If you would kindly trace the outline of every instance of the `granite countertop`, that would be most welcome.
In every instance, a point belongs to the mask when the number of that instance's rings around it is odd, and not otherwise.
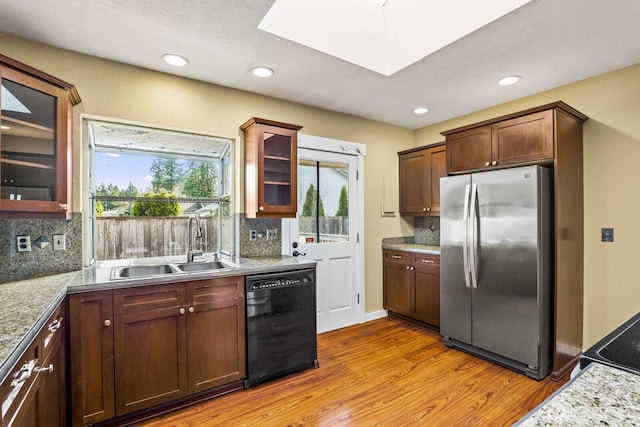
[[[592,363],[576,377],[562,387],[515,425],[524,427],[541,426],[593,426],[597,425],[626,426],[640,426],[640,402],[636,396],[640,388],[640,376],[612,367],[597,363]]]
[[[317,262],[306,259],[287,256],[273,257],[239,258],[222,257],[236,266],[224,271],[213,271],[186,273],[177,273],[145,278],[110,280],[111,269],[116,266],[185,262],[184,256],[143,259],[105,261],[79,271],[48,276],[8,283],[0,284],[0,299],[2,306],[0,313],[0,382],[4,380],[13,366],[18,360],[52,313],[67,294],[145,285],[159,284],[235,275],[250,275],[306,268],[315,266]]]
[[[393,250],[397,250],[409,252],[428,254],[436,255],[440,255],[440,247],[413,243],[382,243],[382,249]]]

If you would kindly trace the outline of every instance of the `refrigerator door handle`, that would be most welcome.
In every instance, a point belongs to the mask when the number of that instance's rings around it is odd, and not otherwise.
[[[469,261],[470,265],[471,283],[473,288],[478,288],[478,270],[477,272],[478,261],[477,257],[478,231],[479,226],[478,221],[477,188],[477,184],[472,184],[471,197],[471,205],[469,215],[469,224],[471,240],[470,245]]]
[[[470,185],[466,185],[465,190],[464,202],[463,217],[465,231],[463,245],[463,264],[465,283],[466,287],[470,287],[470,280],[469,257],[469,207],[470,189]]]

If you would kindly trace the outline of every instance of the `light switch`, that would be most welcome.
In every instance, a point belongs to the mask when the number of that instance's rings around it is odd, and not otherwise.
[[[53,250],[56,251],[62,251],[66,250],[66,237],[63,233],[58,235],[54,235],[53,238]]]
[[[614,240],[614,229],[612,228],[602,228],[601,231],[601,238],[602,242],[613,242]]]

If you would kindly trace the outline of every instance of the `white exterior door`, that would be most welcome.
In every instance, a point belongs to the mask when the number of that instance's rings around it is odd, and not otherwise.
[[[364,318],[364,305],[361,255],[359,239],[361,223],[359,212],[358,165],[358,155],[299,148],[298,153],[298,214],[296,219],[283,220],[283,252],[292,255],[299,255],[317,261],[317,316],[318,334],[358,323]],[[304,143],[304,136],[299,139]]]

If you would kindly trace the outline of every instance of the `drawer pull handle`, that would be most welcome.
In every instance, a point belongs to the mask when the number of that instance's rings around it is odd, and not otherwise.
[[[402,256],[395,255],[391,255],[391,258],[396,259],[402,259]]]
[[[30,378],[33,370],[35,366],[36,360],[34,359],[23,365],[18,372],[15,377],[10,383],[10,387],[14,388],[22,386],[22,384]]]
[[[52,373],[54,369],[54,368],[53,364],[50,364],[46,367],[38,367],[34,368],[34,371],[37,372],[45,372]]]
[[[436,261],[425,259],[421,259],[421,262],[425,263],[429,263],[432,264]]]
[[[53,332],[57,330],[61,327],[61,322],[57,319],[55,319],[52,323],[48,325],[48,330],[49,332]]]

